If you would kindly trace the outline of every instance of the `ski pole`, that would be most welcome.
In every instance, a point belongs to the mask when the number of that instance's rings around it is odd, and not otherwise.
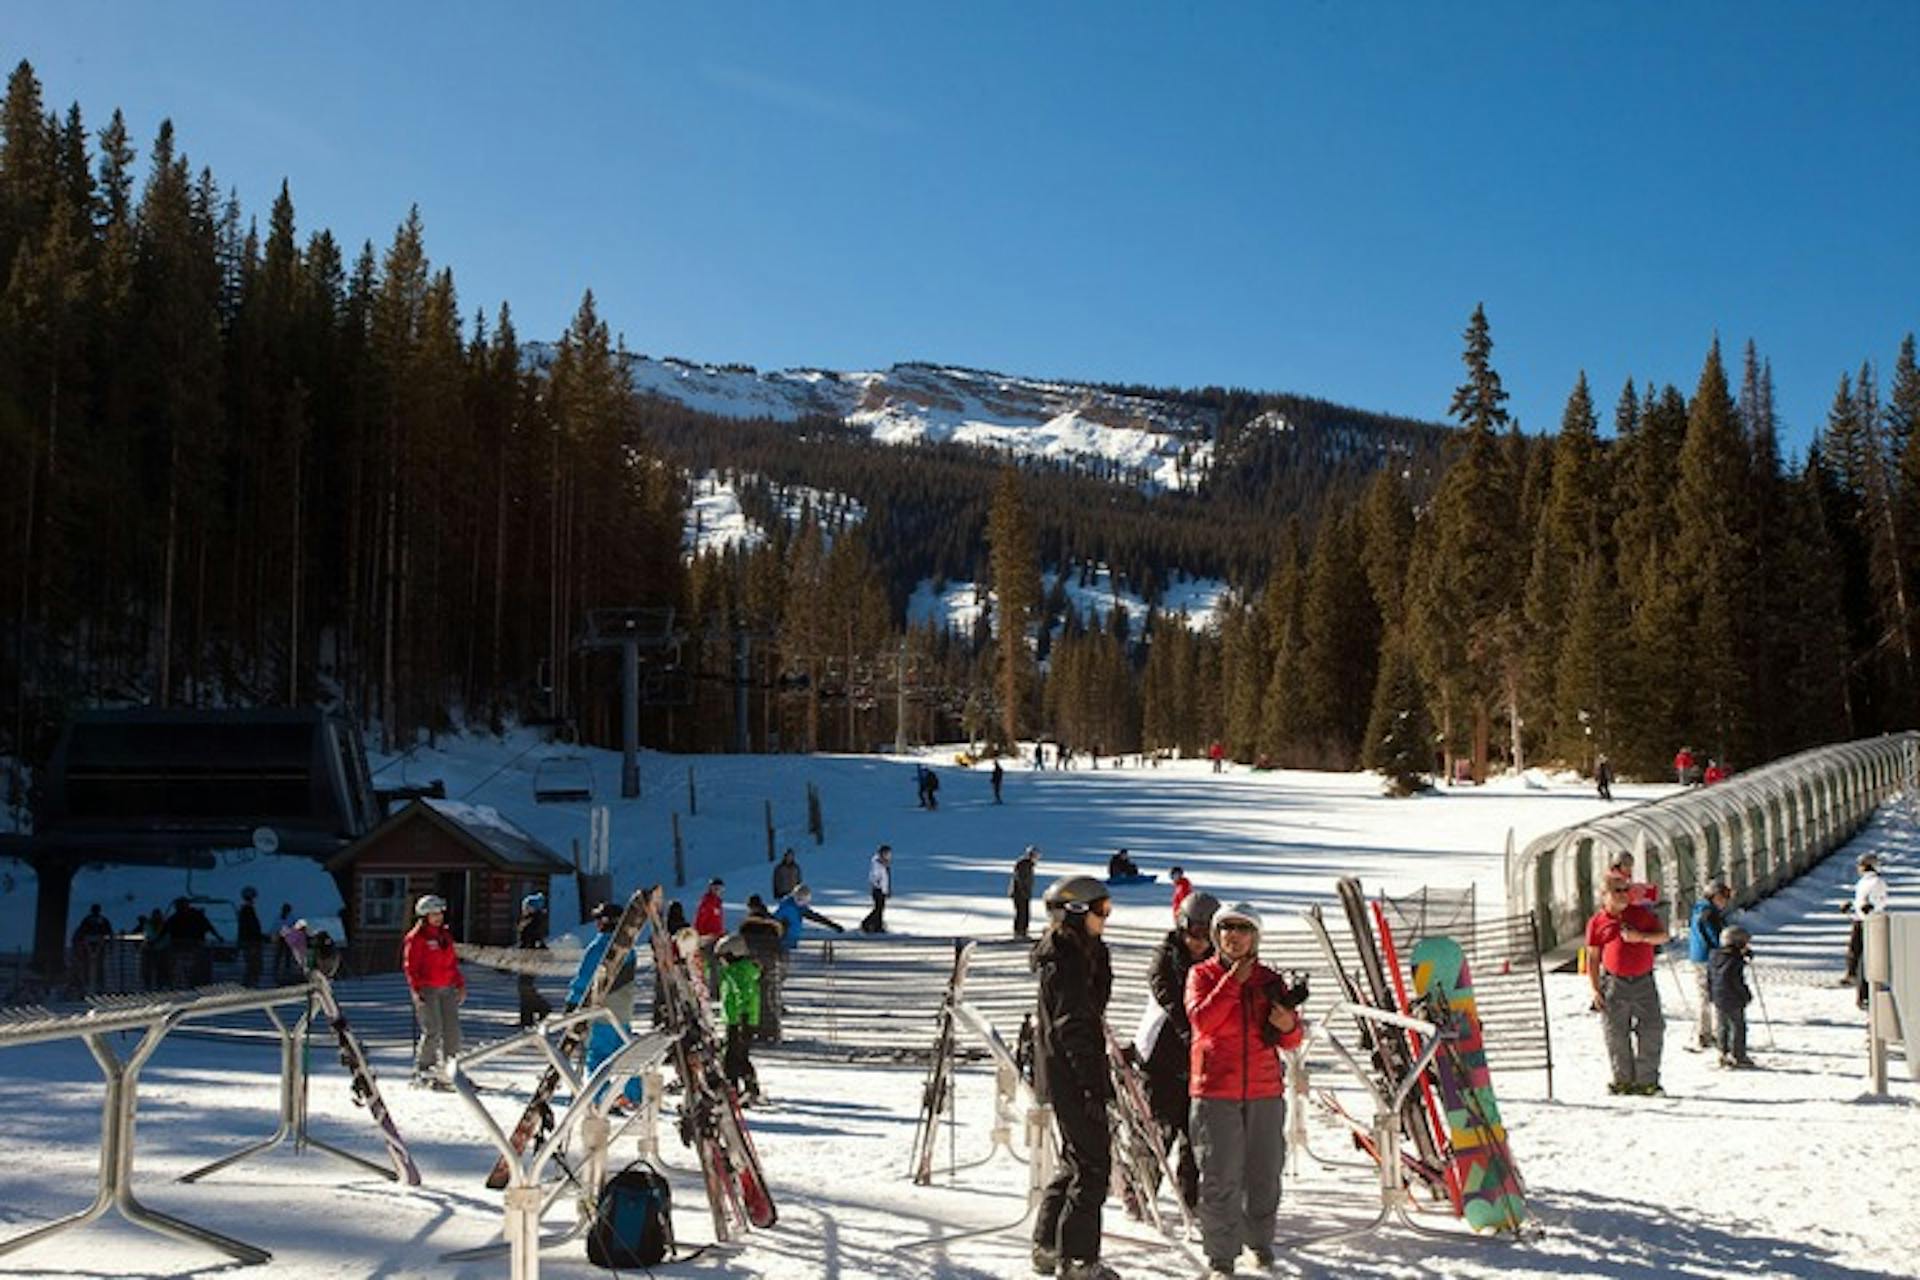
[[[1771,1051],[1777,1050],[1777,1044],[1764,997],[1764,991],[1758,977],[1758,965],[1751,967],[1754,994],[1760,1006],[1763,1023],[1766,1029],[1768,1041],[1767,1048]]]

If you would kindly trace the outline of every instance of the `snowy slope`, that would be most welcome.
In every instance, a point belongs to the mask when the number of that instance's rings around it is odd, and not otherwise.
[[[1130,637],[1138,638],[1145,623],[1147,604],[1139,595],[1116,581],[1107,565],[1097,565],[1084,582],[1079,571],[1066,574],[1064,589],[1069,604],[1086,625],[1104,627],[1116,604],[1126,610]],[[981,612],[982,588],[972,581],[947,581],[938,592],[932,579],[923,579],[908,600],[906,621],[915,628],[929,624],[969,635]],[[1196,632],[1213,629],[1229,591],[1227,584],[1216,579],[1183,576],[1163,589],[1160,607],[1163,614],[1185,613],[1188,627]],[[1061,575],[1051,568],[1042,574],[1042,596],[1050,594]],[[987,589],[983,594],[989,602],[993,594]]]
[[[1758,936],[1766,1020],[1754,1011],[1755,1053],[1768,1071],[1728,1074],[1685,1052],[1680,989],[1662,969],[1669,1014],[1666,1100],[1610,1098],[1582,977],[1556,974],[1547,983],[1556,1065],[1552,1099],[1538,1073],[1498,1077],[1504,1114],[1546,1238],[1532,1244],[1415,1241],[1399,1233],[1285,1257],[1282,1274],[1322,1276],[1813,1276],[1836,1280],[1920,1273],[1920,1224],[1907,1192],[1920,1176],[1920,1092],[1897,1062],[1892,1100],[1865,1102],[1860,1024],[1848,991],[1832,987],[1846,923],[1832,908],[1849,875],[1843,853],[1747,917]],[[1119,843],[1156,873],[1178,860],[1214,893],[1253,901],[1279,930],[1351,870],[1373,890],[1476,884],[1489,914],[1501,891],[1501,849],[1604,808],[1579,785],[1514,781],[1396,803],[1360,775],[1208,773],[1203,764],[1065,773],[1008,772],[1005,805],[992,805],[983,774],[924,757],[672,757],[646,754],[643,798],[614,804],[614,867],[622,885],[665,873],[667,815],[680,813],[691,883],[724,874],[732,912],[767,880],[761,802],[773,801],[778,843],[795,845],[825,912],[850,921],[865,909],[865,857],[881,838],[896,846],[898,895],[888,922],[906,935],[995,937],[1006,930],[1006,870],[1022,843],[1042,846],[1042,877],[1098,868]],[[426,1172],[426,1187],[400,1192],[315,1154],[276,1153],[195,1186],[169,1179],[272,1128],[274,1059],[269,1047],[175,1037],[145,1072],[135,1186],[154,1206],[276,1250],[266,1274],[296,1277],[498,1277],[505,1263],[445,1265],[439,1252],[483,1243],[498,1228],[500,1199],[479,1187],[488,1157],[457,1099],[394,1088],[392,1105]],[[775,1106],[752,1119],[782,1209],[781,1225],[674,1271],[724,1277],[1008,1277],[1028,1274],[1018,1232],[906,1251],[908,1240],[1016,1218],[1027,1173],[1004,1155],[950,1177],[944,1136],[934,1186],[912,1187],[903,1172],[922,1080],[920,1066],[777,1052],[756,1055]],[[85,1204],[96,1176],[99,1081],[86,1052],[72,1044],[0,1051],[0,1238]],[[545,748],[526,734],[504,741],[458,738],[390,765],[386,776],[446,777],[450,793],[562,848],[586,829],[586,807],[533,805],[530,781]],[[2,1275],[189,1275],[221,1270],[216,1255],[133,1230],[112,1216],[0,1261]],[[1282,1237],[1369,1217],[1372,1177],[1363,1169],[1330,1169],[1295,1151],[1281,1212]],[[1920,842],[1910,815],[1890,812],[1861,840],[1883,852],[1903,910],[1920,908]],[[325,1054],[317,1053],[313,1109],[319,1135],[366,1152],[370,1133]],[[953,1144],[962,1165],[989,1155],[990,1075],[976,1066],[961,1073]],[[682,1244],[712,1239],[690,1156],[663,1134]],[[1114,1239],[1107,1252],[1125,1277],[1191,1276],[1175,1254]],[[1165,918],[1165,887],[1120,890],[1115,923],[1136,929]],[[912,766],[925,761],[946,774],[938,813],[913,806]],[[932,1035],[932,1002],[900,1010],[900,1043],[918,1048]],[[828,838],[818,847],[804,837],[804,785],[820,787]],[[545,1275],[595,1275],[574,1245],[547,1258]],[[1352,1156],[1315,1113],[1310,1144],[1321,1157]],[[619,773],[614,753],[586,752],[602,795]],[[1108,1204],[1108,1230],[1137,1241],[1146,1235]],[[1315,1083],[1340,1088],[1349,1109],[1363,1101],[1322,1063]],[[933,990],[938,975],[902,979],[901,996]],[[1666,792],[1666,787],[1619,787],[1624,802]],[[391,1079],[405,1063],[390,1051],[376,1065]],[[687,812],[691,768],[700,812]],[[840,947],[877,945],[850,934]]]

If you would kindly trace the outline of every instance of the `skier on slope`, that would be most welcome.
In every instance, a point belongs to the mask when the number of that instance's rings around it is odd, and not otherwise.
[[[1032,1260],[1034,1272],[1074,1280],[1117,1280],[1117,1274],[1099,1260],[1101,1244],[1100,1218],[1112,1168],[1107,1106],[1114,1095],[1106,1051],[1104,1015],[1112,989],[1111,960],[1102,936],[1112,907],[1107,885],[1084,874],[1056,880],[1043,897],[1052,920],[1030,958],[1039,978],[1034,1061],[1035,1091],[1051,1106],[1060,1141],[1060,1167],[1043,1194],[1036,1216]]]
[[[885,907],[893,892],[891,871],[892,855],[891,845],[881,844],[872,857],[869,870],[869,884],[873,907],[860,924],[861,931],[869,933],[885,933]]]
[[[1196,963],[1212,954],[1211,925],[1220,903],[1209,893],[1189,893],[1176,913],[1176,924],[1155,948],[1149,965],[1148,980],[1152,1002],[1135,1047],[1145,1058],[1150,1102],[1168,1153],[1176,1159],[1181,1197],[1190,1210],[1198,1204],[1198,1169],[1189,1134],[1192,1027],[1186,1011],[1185,994],[1188,975]]]
[[[416,903],[417,921],[403,941],[403,972],[407,980],[420,1027],[420,1038],[416,1055],[416,1082],[440,1087],[445,1084],[445,1063],[458,1053],[462,1042],[458,1011],[466,996],[466,986],[455,949],[455,937],[444,921],[448,903],[438,894],[423,895]]]
[[[1873,854],[1865,854],[1856,863],[1860,875],[1855,887],[1851,904],[1843,909],[1850,913],[1852,920],[1846,954],[1846,972],[1842,985],[1855,985],[1857,1005],[1864,1010],[1868,1002],[1868,989],[1863,960],[1864,924],[1867,917],[1875,912],[1883,913],[1888,909],[1890,898],[1887,883],[1878,870],[1878,860]]]
[[[1211,1277],[1230,1277],[1242,1248],[1250,1251],[1259,1267],[1270,1268],[1274,1261],[1274,1231],[1285,1152],[1284,1072],[1278,1051],[1299,1045],[1304,1035],[1295,1009],[1306,994],[1257,961],[1261,921],[1250,905],[1238,904],[1215,912],[1210,930],[1216,954],[1195,964],[1187,979],[1185,1002],[1194,1037],[1191,1059],[1191,1138],[1199,1168],[1200,1224]]]
[[[1037,846],[1028,844],[1014,864],[1009,884],[1009,896],[1012,903],[1013,921],[1013,936],[1017,939],[1027,939],[1029,932],[1030,905],[1039,853]]]

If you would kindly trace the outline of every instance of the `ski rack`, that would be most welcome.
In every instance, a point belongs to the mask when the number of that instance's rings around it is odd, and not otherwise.
[[[1342,1001],[1331,1007],[1323,1018],[1311,1023],[1299,1051],[1322,1039],[1375,1103],[1370,1134],[1377,1153],[1381,1205],[1371,1222],[1279,1240],[1278,1245],[1295,1250],[1371,1234],[1395,1223],[1418,1235],[1436,1239],[1474,1241],[1498,1238],[1434,1227],[1413,1220],[1414,1198],[1406,1183],[1401,1156],[1401,1119],[1406,1103],[1422,1074],[1428,1070],[1445,1040],[1436,1024],[1369,1005]],[[1424,1045],[1405,1077],[1390,1086],[1365,1067],[1328,1027],[1336,1016],[1354,1017],[1417,1033]]]
[[[278,1125],[271,1135],[181,1176],[178,1181],[190,1184],[271,1149],[291,1137],[296,1153],[310,1146],[391,1181],[409,1181],[409,1185],[418,1185],[418,1171],[409,1169],[413,1176],[407,1180],[398,1168],[368,1160],[312,1136],[307,1127],[310,1072],[306,1060],[306,1044],[315,1010],[316,987],[329,980],[323,975],[309,971],[308,983],[302,987],[307,1004],[291,1027],[283,1021],[272,1005],[263,1010],[279,1035],[281,1055],[280,1110]]]
[[[642,1106],[619,1130],[639,1123],[641,1155],[659,1158],[657,1123],[663,1082],[659,1068],[672,1047],[672,1038],[665,1031],[630,1032],[602,1005],[545,1018],[539,1025],[456,1056],[449,1065],[454,1089],[468,1105],[507,1164],[509,1176],[501,1241],[440,1255],[444,1262],[474,1261],[509,1253],[509,1280],[538,1280],[541,1251],[571,1242],[588,1232],[606,1174],[607,1157],[614,1137],[612,1111],[625,1080],[638,1074],[644,1081]],[[487,1108],[470,1073],[472,1067],[528,1047],[538,1047],[573,1097],[544,1139],[522,1152],[514,1152],[509,1134]],[[625,1042],[584,1078],[559,1052],[550,1034],[593,1020],[605,1020]],[[541,1179],[547,1163],[558,1162],[560,1149],[577,1126],[587,1146],[584,1160],[549,1189]],[[576,1223],[561,1233],[542,1237],[540,1220],[569,1189],[576,1190]]]
[[[61,1014],[36,1006],[0,1010],[0,1049],[74,1038],[83,1040],[102,1070],[106,1085],[102,1112],[99,1187],[94,1201],[85,1209],[0,1242],[0,1255],[9,1254],[71,1227],[81,1226],[113,1209],[133,1225],[189,1243],[210,1246],[247,1265],[269,1262],[271,1252],[144,1206],[134,1194],[133,1175],[139,1075],[169,1032],[189,1020],[266,1009],[282,1036],[281,1126],[272,1137],[189,1175],[188,1181],[279,1143],[289,1135],[391,1177],[389,1171],[304,1137],[304,1068],[298,1068],[298,1091],[287,1073],[296,1068],[292,1034],[271,1010],[310,999],[309,984],[267,989],[254,989],[228,984],[151,996],[95,996],[87,1013]],[[108,1038],[122,1032],[140,1032],[140,1041],[123,1059]]]

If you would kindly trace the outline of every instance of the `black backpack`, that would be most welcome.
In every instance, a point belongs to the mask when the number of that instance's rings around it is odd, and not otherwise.
[[[610,1269],[650,1266],[666,1259],[675,1249],[671,1217],[671,1189],[666,1179],[648,1160],[635,1161],[606,1182],[600,1194],[587,1241],[587,1255],[593,1264]]]

